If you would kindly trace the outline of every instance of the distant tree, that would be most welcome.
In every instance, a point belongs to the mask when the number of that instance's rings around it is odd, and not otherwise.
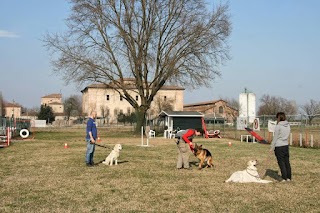
[[[318,101],[316,101],[312,99],[310,101],[302,106],[301,107],[304,112],[308,115],[308,120],[309,124],[311,124],[313,119],[318,115],[320,114],[320,102]]]
[[[104,124],[105,122],[105,121],[106,116],[108,120],[110,118],[108,118],[110,114],[110,110],[108,106],[102,106],[100,107],[102,118],[103,116]]]
[[[55,119],[55,118],[52,108],[50,106],[42,105],[41,105],[39,114],[38,115],[38,119],[41,120],[46,120],[46,123],[50,123],[54,121]]]
[[[124,114],[120,112],[117,117],[117,121],[121,123],[125,123],[124,124],[126,123],[126,118],[125,114]]]
[[[0,93],[0,116],[3,116],[5,114],[4,101],[1,90]]]
[[[71,116],[77,117],[75,116],[81,116],[82,114],[82,104],[81,97],[76,95],[71,95],[71,96],[66,99],[65,98],[64,105],[64,110],[67,117],[67,120],[69,120]]]
[[[124,124],[129,123],[132,125],[134,123],[136,123],[136,114],[133,112],[129,114],[119,113],[117,117],[117,121]]]
[[[231,25],[228,10],[228,3],[215,5],[210,10],[205,0],[163,0],[159,1],[149,0],[71,0],[71,11],[67,26],[68,31],[63,34],[47,34],[43,40],[53,57],[52,61],[56,72],[64,77],[66,81],[73,81],[77,83],[99,82],[105,84],[117,91],[135,109],[137,116],[136,133],[140,131],[142,125],[145,125],[146,114],[157,92],[167,83],[174,83],[185,87],[196,88],[202,86],[209,86],[213,79],[220,75],[219,65],[229,59],[229,51],[228,40],[231,30]],[[135,78],[134,93],[132,93],[133,87],[125,84],[125,78]],[[134,98],[138,95],[139,99]]]
[[[230,118],[231,116],[234,122],[239,115],[240,105],[238,100],[234,98],[227,98],[225,99],[221,99],[224,100],[227,102],[227,106],[231,108],[232,109],[227,110],[226,113],[229,114]]]
[[[295,101],[291,101],[281,97],[266,95],[265,93],[260,99],[260,105],[258,108],[258,115],[276,115],[276,113],[280,111],[284,112],[288,115],[293,115],[297,113],[297,107]]]
[[[128,124],[129,122],[132,126],[132,124],[137,122],[137,118],[135,113],[134,112],[130,113],[128,116],[127,114],[127,119],[126,117]]]

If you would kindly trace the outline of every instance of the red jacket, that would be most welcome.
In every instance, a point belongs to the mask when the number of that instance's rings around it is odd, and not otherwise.
[[[188,129],[186,133],[183,135],[182,134],[182,139],[187,143],[188,143],[189,146],[192,152],[194,152],[194,148],[191,139],[192,141],[193,136],[197,135],[196,134],[195,130],[193,129]]]

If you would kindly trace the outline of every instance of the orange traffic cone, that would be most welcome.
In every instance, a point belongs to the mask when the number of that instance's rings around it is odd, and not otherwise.
[[[228,146],[232,146],[232,143],[230,142],[229,141]]]
[[[68,146],[66,142],[64,145],[64,148],[68,148]]]
[[[99,136],[97,139],[97,142],[100,142],[101,141]]]

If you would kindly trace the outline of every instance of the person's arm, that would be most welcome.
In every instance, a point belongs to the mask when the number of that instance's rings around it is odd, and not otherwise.
[[[88,123],[88,128],[87,126],[89,137],[90,135],[90,143],[95,143],[95,142],[94,138],[92,134],[92,130],[93,122],[91,121],[89,122]]]
[[[274,134],[273,139],[271,143],[270,150],[270,152],[274,151],[275,147],[275,144],[278,138],[279,132],[279,127],[280,126],[276,125]]]
[[[189,139],[189,137],[192,137],[195,133],[195,131],[191,129],[189,129],[182,137],[185,142],[188,143],[189,146],[192,152],[194,151],[194,148],[192,143]]]

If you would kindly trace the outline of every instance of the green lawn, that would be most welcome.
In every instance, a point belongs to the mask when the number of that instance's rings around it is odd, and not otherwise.
[[[293,174],[293,183],[280,183],[274,179],[279,169],[274,156],[268,154],[269,146],[260,144],[244,143],[227,139],[212,139],[196,138],[194,141],[209,149],[213,155],[215,168],[198,170],[197,166],[198,160],[193,156],[189,157],[193,170],[175,170],[177,149],[172,139],[165,139],[161,137],[149,140],[150,147],[141,147],[141,138],[129,132],[119,132],[115,130],[100,129],[101,144],[112,147],[115,143],[121,143],[123,147],[119,161],[119,165],[110,167],[102,164],[92,168],[86,168],[84,158],[86,148],[84,140],[84,129],[62,129],[36,131],[34,140],[14,141],[10,147],[0,149],[0,175],[1,179],[0,192],[1,197],[0,206],[0,212],[319,212],[320,206],[319,195],[320,159],[319,150],[291,147],[290,151]],[[261,163],[257,166],[261,175],[267,170],[267,179],[275,182],[270,184],[261,184],[253,183],[245,184],[223,183],[233,172],[245,169],[247,160],[256,159]],[[109,154],[110,150],[96,146],[95,163],[102,160]],[[228,146],[228,142],[232,142],[232,147]],[[63,148],[66,142],[69,148]]]

